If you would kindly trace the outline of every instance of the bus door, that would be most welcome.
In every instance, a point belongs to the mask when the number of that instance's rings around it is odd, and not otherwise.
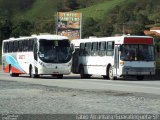
[[[117,76],[118,75],[119,65],[119,46],[121,45],[115,45],[115,47],[114,51],[115,49],[114,54],[114,76]]]
[[[38,47],[37,40],[35,38],[33,48],[34,60],[36,60],[37,62],[38,54]]]
[[[78,67],[79,59],[79,49],[77,49],[79,48],[75,49],[75,51],[73,55],[72,64],[72,72],[74,73],[78,73],[79,69]]]

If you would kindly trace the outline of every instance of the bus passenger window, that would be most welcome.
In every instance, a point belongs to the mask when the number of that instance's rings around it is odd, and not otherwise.
[[[93,56],[97,56],[98,54],[98,42],[94,42],[92,43],[91,54]]]
[[[85,43],[84,53],[86,56],[90,56],[91,50],[91,43]]]
[[[105,56],[107,54],[105,53],[106,47],[106,42],[99,42],[99,50],[98,54],[101,56]]]
[[[114,52],[114,42],[107,42],[107,56],[112,56]]]

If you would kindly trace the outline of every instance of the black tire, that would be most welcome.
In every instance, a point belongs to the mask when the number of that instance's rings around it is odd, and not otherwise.
[[[103,79],[109,79],[109,76],[107,75],[103,75]]]
[[[62,79],[63,78],[63,74],[61,74],[57,75],[58,80],[59,79]]]
[[[80,76],[82,79],[85,78],[84,71],[84,67],[82,65],[80,68]]]
[[[113,67],[111,65],[109,68],[108,75],[110,80],[114,80],[115,78],[113,75]]]
[[[80,76],[83,80],[84,78],[89,79],[91,76],[89,74],[85,74],[84,71],[84,67],[82,65],[80,68]]]
[[[39,78],[39,75],[37,75],[33,73],[33,69],[31,65],[30,69],[30,73],[29,73],[31,78]]]
[[[103,75],[103,79],[109,79],[109,71],[108,73],[109,69],[107,67],[106,71],[106,75]]]
[[[143,80],[144,78],[144,76],[142,75],[138,75],[137,78],[137,80]]]
[[[9,69],[9,73],[11,77],[18,77],[19,75],[20,74],[14,73],[12,71],[12,66],[10,65]]]

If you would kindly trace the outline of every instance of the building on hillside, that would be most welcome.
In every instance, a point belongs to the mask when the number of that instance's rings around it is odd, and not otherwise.
[[[149,30],[144,30],[144,34],[146,35],[150,35],[160,37],[160,27],[153,27]]]

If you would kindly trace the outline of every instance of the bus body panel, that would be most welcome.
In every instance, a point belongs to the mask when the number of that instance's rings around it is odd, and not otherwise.
[[[113,61],[113,58],[111,57],[104,56],[103,58],[101,57],[93,56],[95,57],[88,56],[86,57],[81,57],[78,59],[82,62],[81,63],[79,63],[83,65],[85,69],[85,73],[88,74],[102,75],[106,75],[106,69],[108,65],[108,61],[107,63],[108,59],[109,61]],[[109,63],[112,65],[113,65],[113,63]]]

